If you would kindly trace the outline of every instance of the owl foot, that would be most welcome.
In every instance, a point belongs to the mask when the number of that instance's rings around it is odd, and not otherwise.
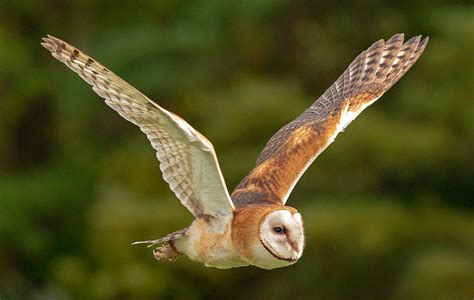
[[[155,258],[159,261],[168,261],[172,262],[176,260],[178,256],[182,255],[181,254],[176,248],[173,241],[163,242],[163,239],[159,239],[157,240],[153,240],[134,242],[133,245],[140,244],[150,244],[146,247],[150,248],[158,244],[162,245],[158,247],[153,250],[153,254]]]
[[[155,258],[159,261],[165,261],[174,262],[181,254],[175,247],[172,242],[164,244],[163,245],[153,250],[153,254]]]
[[[178,256],[183,255],[175,246],[175,241],[182,238],[186,237],[187,228],[183,229],[179,230],[169,234],[162,238],[153,240],[138,241],[131,244],[133,245],[142,244],[148,244],[147,246],[148,248],[153,247],[157,245],[162,245],[153,250],[154,257],[158,260],[161,261],[175,261]]]

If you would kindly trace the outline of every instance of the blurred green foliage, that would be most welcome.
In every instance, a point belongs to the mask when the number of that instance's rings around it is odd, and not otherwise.
[[[471,299],[474,294],[474,230],[473,209],[474,189],[474,7],[470,1],[313,1],[84,1],[7,1],[0,2],[0,299],[35,299],[202,298],[233,297],[239,299],[259,298],[382,299]],[[230,190],[252,166],[263,145],[275,131],[298,115],[337,78],[353,58],[372,42],[402,31],[409,37],[419,34],[431,36],[429,47],[411,71],[378,102],[361,115],[314,164],[293,191],[289,204],[299,208],[306,220],[307,244],[303,258],[293,267],[267,271],[251,267],[228,270],[208,269],[183,257],[173,264],[155,262],[149,249],[129,246],[133,240],[156,238],[183,227],[193,220],[162,181],[155,155],[142,133],[108,108],[82,80],[54,59],[39,44],[42,36],[50,34],[63,38],[108,66],[166,108],[180,115],[214,143]]]

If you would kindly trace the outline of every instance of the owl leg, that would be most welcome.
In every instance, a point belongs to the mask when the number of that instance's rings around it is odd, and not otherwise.
[[[185,237],[186,235],[187,228],[185,228],[169,234],[162,238],[154,240],[139,241],[132,243],[132,245],[143,244],[150,244],[146,247],[152,247],[156,245],[160,244],[162,245],[153,250],[154,257],[160,261],[175,261],[178,256],[183,255],[177,249],[174,244],[175,240]]]

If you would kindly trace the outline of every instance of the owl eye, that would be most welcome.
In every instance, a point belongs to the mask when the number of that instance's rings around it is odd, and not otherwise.
[[[274,232],[279,233],[277,234],[281,234],[285,232],[284,228],[279,226],[273,228]]]

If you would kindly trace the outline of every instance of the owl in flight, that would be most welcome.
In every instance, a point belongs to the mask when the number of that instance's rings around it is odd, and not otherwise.
[[[152,252],[158,261],[172,261],[183,254],[210,267],[228,268],[252,265],[266,269],[270,269],[292,265],[302,256],[305,241],[303,221],[299,211],[285,204],[289,195],[301,176],[319,154],[331,144],[339,133],[365,109],[379,98],[409,70],[422,54],[428,42],[428,38],[414,37],[404,42],[404,34],[396,34],[386,41],[379,40],[357,56],[337,80],[307,109],[297,118],[283,127],[271,137],[258,158],[254,167],[229,196],[213,146],[206,138],[178,116],[164,109],[125,81],[95,60],[69,44],[50,35],[43,39],[42,45],[51,52],[52,56],[65,64],[91,85],[93,90],[111,107],[127,120],[135,124],[145,133],[156,153],[164,179],[181,202],[196,218],[189,227],[179,230],[159,239],[139,242],[158,247]]]

